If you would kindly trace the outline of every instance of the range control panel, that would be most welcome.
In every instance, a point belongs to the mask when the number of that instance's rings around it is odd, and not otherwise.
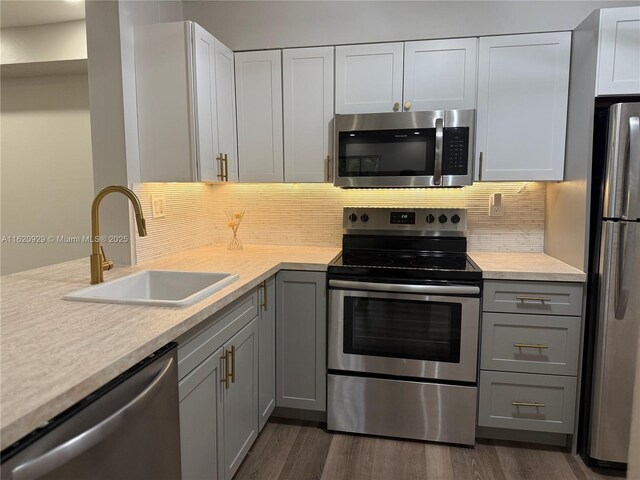
[[[370,233],[409,235],[450,235],[457,236],[464,235],[467,228],[467,209],[437,208],[386,208],[364,207],[345,207],[343,213],[343,227],[345,233],[354,234],[372,234]]]

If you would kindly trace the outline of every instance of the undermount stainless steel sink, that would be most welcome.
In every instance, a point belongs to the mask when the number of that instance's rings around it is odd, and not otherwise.
[[[147,270],[76,291],[64,296],[64,300],[88,302],[144,305],[159,306],[185,306],[193,304],[221,289],[239,278],[237,274],[213,272],[195,272]]]

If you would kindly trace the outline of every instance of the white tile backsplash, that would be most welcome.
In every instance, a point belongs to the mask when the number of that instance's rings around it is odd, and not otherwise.
[[[232,236],[227,224],[225,211],[245,211],[245,216],[237,234],[244,243],[340,246],[342,231],[342,210],[344,206],[437,207],[468,208],[468,250],[486,251],[543,252],[544,216],[546,183],[501,182],[497,183],[478,183],[468,188],[434,189],[344,190],[325,184],[145,184],[133,186],[141,198],[148,224],[149,236],[137,240],[138,262],[209,243],[226,243]],[[150,194],[163,193],[166,198],[166,217],[161,219],[151,219]],[[503,194],[504,217],[489,217],[489,198],[495,191]]]

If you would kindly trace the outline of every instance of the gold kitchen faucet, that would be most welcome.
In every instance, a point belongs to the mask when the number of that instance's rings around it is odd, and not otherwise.
[[[110,193],[117,192],[121,193],[127,197],[131,202],[134,209],[138,232],[139,236],[147,236],[146,225],[140,202],[138,198],[133,191],[123,186],[113,185],[104,188],[98,193],[93,201],[91,209],[92,233],[91,243],[92,245],[92,253],[90,257],[91,273],[91,284],[96,284],[104,282],[103,271],[110,270],[113,266],[113,262],[106,259],[103,248],[100,243],[99,208],[102,199]]]

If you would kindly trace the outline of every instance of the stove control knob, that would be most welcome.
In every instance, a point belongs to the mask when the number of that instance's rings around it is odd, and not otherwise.
[[[446,215],[445,214],[441,214],[438,219],[441,224],[442,224],[446,223],[448,219]]]
[[[369,218],[367,214],[362,214],[360,217],[360,219],[361,221],[366,223],[367,222]]]
[[[348,218],[352,223],[357,221],[358,216],[354,213],[351,213]]]
[[[455,224],[459,223],[460,221],[461,220],[459,215],[455,214],[451,217],[451,222]]]
[[[433,214],[428,214],[426,218],[427,223],[431,224],[432,223],[435,221],[435,218]]]

